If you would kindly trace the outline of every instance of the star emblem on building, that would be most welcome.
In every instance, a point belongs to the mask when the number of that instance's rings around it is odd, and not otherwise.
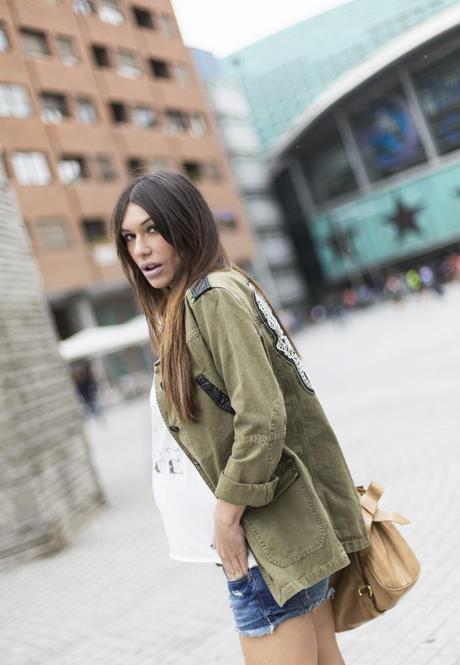
[[[395,202],[396,206],[394,213],[391,215],[386,215],[385,221],[391,223],[397,231],[398,240],[404,238],[408,233],[413,232],[420,234],[422,233],[422,229],[417,223],[416,218],[419,212],[423,210],[425,206],[411,206],[404,204],[402,200],[398,198]]]
[[[326,238],[326,243],[334,254],[336,258],[343,259],[346,257],[355,258],[356,252],[353,242],[354,237],[357,233],[357,230],[351,227],[347,229],[334,223],[329,234]]]

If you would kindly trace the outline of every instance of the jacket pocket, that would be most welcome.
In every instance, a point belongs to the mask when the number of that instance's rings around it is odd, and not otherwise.
[[[293,461],[289,460],[290,464],[286,464],[283,470],[277,469],[279,480],[273,500],[265,506],[247,508],[243,515],[244,526],[252,533],[264,551],[268,561],[280,567],[285,567],[306,556],[322,548],[326,542],[327,531],[318,508],[319,500],[311,489]]]
[[[211,381],[203,372],[194,377],[196,381],[215,403],[218,406],[222,409],[234,415],[235,412],[231,405],[230,399],[228,395]]]

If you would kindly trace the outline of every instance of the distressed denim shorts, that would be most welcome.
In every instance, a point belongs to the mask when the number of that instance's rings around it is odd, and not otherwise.
[[[277,604],[263,578],[258,566],[254,566],[249,569],[247,574],[235,580],[229,580],[226,571],[222,568],[227,578],[230,605],[235,621],[235,629],[240,635],[248,637],[260,636],[272,633],[279,624],[288,618],[309,613],[335,594],[335,589],[329,586],[330,575],[309,587],[298,592],[282,606]]]

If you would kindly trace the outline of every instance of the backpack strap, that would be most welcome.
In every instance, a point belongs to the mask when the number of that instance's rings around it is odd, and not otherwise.
[[[372,481],[366,491],[361,485],[358,489],[360,496],[359,500],[363,509],[363,517],[369,533],[373,522],[377,522],[392,521],[401,524],[411,523],[408,519],[399,513],[379,510],[377,505],[383,493],[384,489],[377,481]]]
[[[368,486],[367,490],[360,497],[360,503],[363,509],[363,516],[368,532],[370,532],[372,522],[377,511],[377,505],[379,500],[383,493],[384,489],[377,481],[372,481]]]
[[[373,516],[377,509],[377,504],[382,495],[383,495],[384,489],[377,481],[372,481],[363,495],[360,499],[360,503],[365,510]]]
[[[373,521],[376,522],[391,521],[403,525],[411,522],[408,519],[399,513],[390,511],[385,511],[377,510],[373,517]]]

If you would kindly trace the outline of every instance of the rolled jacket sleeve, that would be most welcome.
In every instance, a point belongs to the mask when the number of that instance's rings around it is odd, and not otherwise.
[[[273,498],[278,479],[274,472],[280,459],[286,432],[286,412],[283,395],[277,380],[263,341],[263,334],[253,316],[231,291],[222,287],[217,287],[209,290],[193,303],[193,312],[203,338],[213,358],[216,367],[226,387],[234,412],[234,438],[231,454],[219,478],[215,491],[217,497],[234,504],[258,507],[268,504]]]

